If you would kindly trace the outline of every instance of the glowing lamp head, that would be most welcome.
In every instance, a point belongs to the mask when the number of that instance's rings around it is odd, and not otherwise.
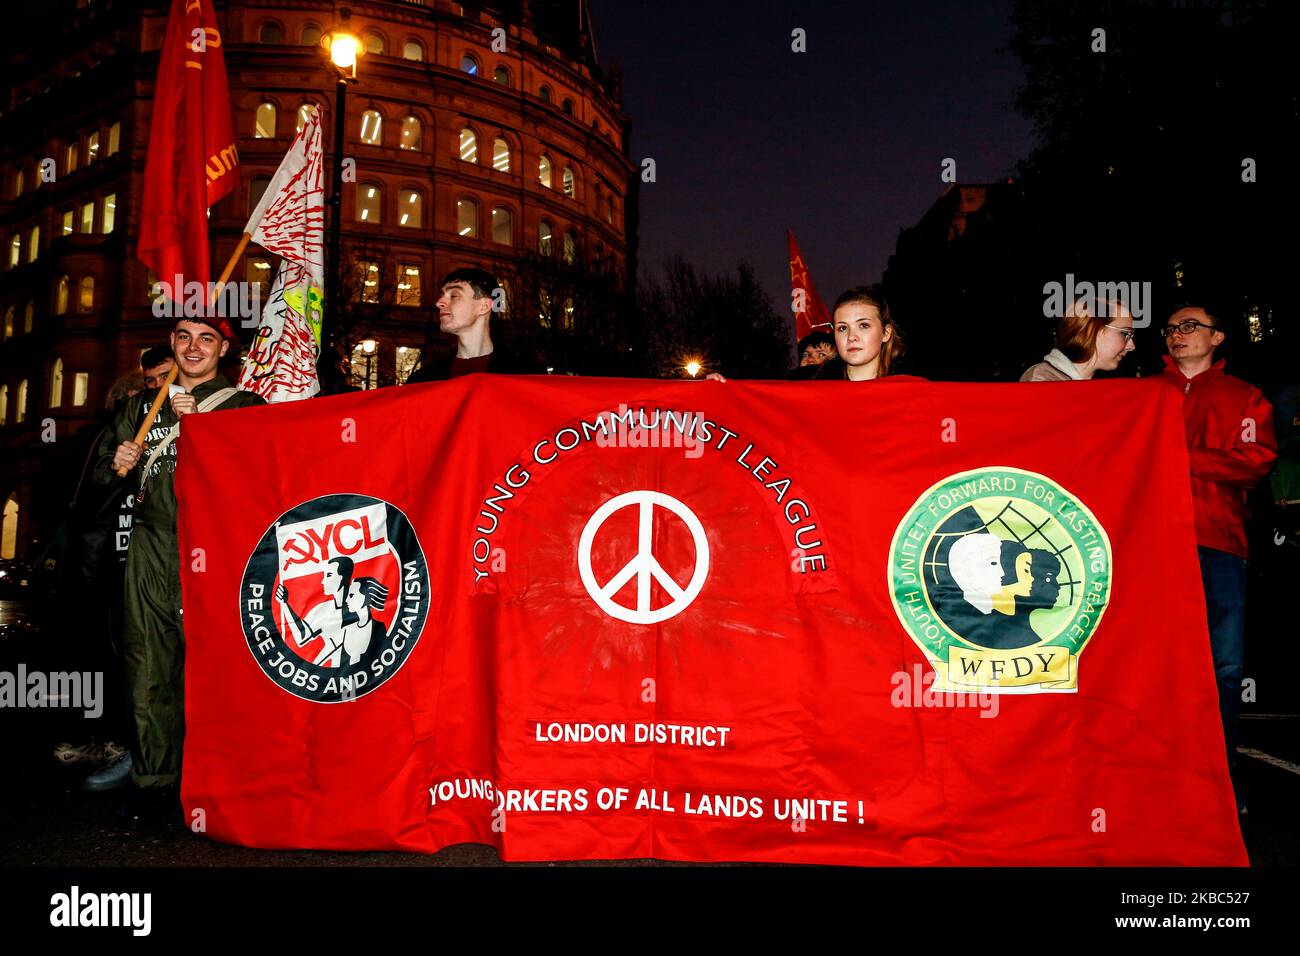
[[[697,360],[692,359],[685,364],[684,369],[691,377],[696,377],[701,370],[702,366]]]

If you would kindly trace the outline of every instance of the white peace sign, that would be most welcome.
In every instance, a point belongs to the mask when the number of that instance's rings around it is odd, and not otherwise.
[[[677,499],[657,491],[643,490],[619,495],[603,504],[589,519],[580,537],[578,559],[581,579],[589,594],[599,607],[614,618],[634,624],[653,624],[669,619],[687,608],[700,593],[709,570],[709,549],[703,526],[694,513]],[[596,582],[591,563],[591,548],[596,532],[614,512],[633,505],[640,506],[637,555],[602,587]],[[684,591],[653,556],[652,532],[655,507],[664,507],[679,517],[691,532],[696,554],[695,571]],[[636,609],[627,608],[611,599],[635,575],[637,582]],[[650,608],[652,578],[673,598],[672,602],[656,610]]]

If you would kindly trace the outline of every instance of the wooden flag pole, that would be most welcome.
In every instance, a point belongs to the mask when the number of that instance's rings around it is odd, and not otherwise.
[[[157,418],[164,400],[168,396],[170,385],[174,383],[179,371],[179,365],[173,357],[173,367],[168,373],[157,394],[144,421],[137,432],[134,440],[134,444],[141,444]],[[239,258],[244,252],[251,238],[250,234],[245,231],[222,272],[213,290],[213,305],[229,279]],[[118,477],[125,477],[130,470],[121,466],[117,471]]]

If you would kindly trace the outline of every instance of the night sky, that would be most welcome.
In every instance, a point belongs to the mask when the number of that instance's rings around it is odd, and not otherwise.
[[[1010,36],[1009,0],[989,2],[721,2],[669,0],[590,0],[591,18],[600,62],[616,58],[624,71],[624,108],[632,120],[631,158],[654,157],[659,181],[643,185],[640,224],[641,276],[659,272],[664,258],[678,252],[709,272],[731,271],[742,259],[752,264],[778,310],[787,310],[790,292],[784,230],[794,229],[820,295],[829,303],[843,288],[880,279],[901,227],[914,224],[947,186],[939,180],[942,158],[955,157],[959,183],[1004,180],[1033,147],[1032,129],[1011,105],[1023,77],[1019,63],[1005,50]],[[791,52],[791,30],[806,30],[807,53]]]

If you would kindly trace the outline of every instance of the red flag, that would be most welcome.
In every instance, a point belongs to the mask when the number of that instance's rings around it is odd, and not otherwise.
[[[238,179],[238,161],[221,37],[217,29],[212,0],[173,0],[154,90],[154,101],[144,178],[137,254],[163,283],[172,284],[177,278],[206,285],[210,278],[210,260],[206,209],[234,189]],[[183,292],[177,288],[172,294],[178,301]]]
[[[787,229],[788,250],[791,275],[792,297],[792,306],[796,316],[796,342],[815,330],[830,332],[832,319],[824,303],[816,291],[792,231]]]
[[[656,858],[852,864],[1245,865],[1229,776],[1200,580],[1179,393],[1150,380],[1000,385],[911,381],[699,384],[636,380],[470,376],[442,383],[193,417],[182,432],[178,478],[180,553],[205,549],[205,568],[181,567],[187,642],[183,803],[204,809],[209,837],[252,846],[434,851],[459,841],[492,844],[506,860]],[[829,406],[868,400],[873,414],[843,417],[834,444],[805,425]],[[1080,429],[1061,411],[1076,406],[1124,428]],[[281,449],[292,435],[292,454],[232,454],[232,449]],[[960,430],[960,441],[939,440],[942,421]]]

